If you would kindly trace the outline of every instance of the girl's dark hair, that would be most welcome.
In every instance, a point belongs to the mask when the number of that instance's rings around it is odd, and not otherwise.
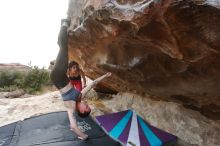
[[[78,113],[77,113],[79,117],[84,118],[88,117],[90,114],[91,110],[89,111],[84,113],[80,113],[78,110]]]
[[[68,69],[72,68],[73,66],[77,66],[76,67],[79,72],[79,64],[75,61],[71,61],[70,63],[69,61],[68,68]]]

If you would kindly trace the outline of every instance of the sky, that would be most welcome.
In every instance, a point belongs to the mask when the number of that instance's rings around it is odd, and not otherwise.
[[[60,19],[67,17],[68,0],[0,0],[0,63],[20,63],[26,65],[28,65],[31,61],[31,65],[40,67],[48,67],[51,60],[55,60],[57,54],[59,50],[57,43],[57,39],[60,26]]]

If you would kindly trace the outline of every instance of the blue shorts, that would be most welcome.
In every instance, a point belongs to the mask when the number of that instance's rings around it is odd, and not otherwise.
[[[61,95],[63,99],[63,101],[69,101],[70,100],[77,101],[79,96],[81,93],[77,90],[73,88],[70,89],[70,90],[65,93],[61,94]]]

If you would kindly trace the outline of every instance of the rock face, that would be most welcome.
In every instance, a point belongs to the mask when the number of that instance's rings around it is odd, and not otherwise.
[[[93,79],[108,71],[113,73],[112,77],[104,82],[103,85],[114,91],[127,91],[144,95],[147,94],[157,100],[172,101],[180,103],[189,108],[199,111],[204,115],[212,119],[220,120],[220,26],[220,4],[219,0],[79,0],[71,0],[69,6],[68,14],[72,20],[70,29],[69,44],[69,56],[81,64],[87,76]]]

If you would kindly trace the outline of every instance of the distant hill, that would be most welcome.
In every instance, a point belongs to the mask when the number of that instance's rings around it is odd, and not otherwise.
[[[27,71],[31,69],[31,67],[29,67],[29,66],[18,63],[0,63],[0,71]]]

